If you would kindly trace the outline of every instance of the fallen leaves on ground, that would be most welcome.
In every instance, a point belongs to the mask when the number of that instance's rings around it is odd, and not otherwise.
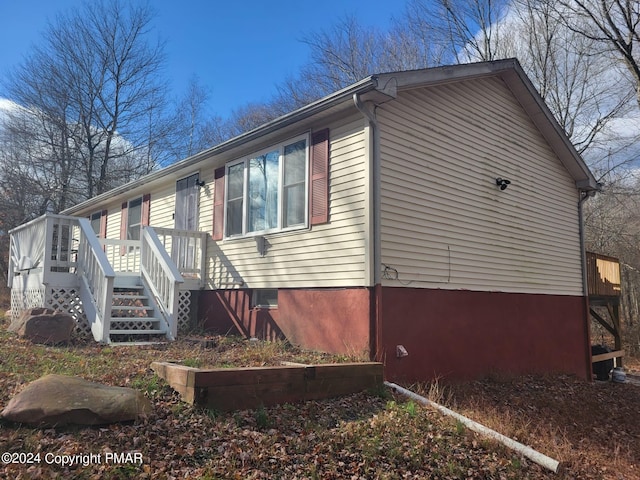
[[[159,479],[190,478],[390,479],[415,478],[466,479],[631,478],[639,458],[628,446],[639,443],[637,409],[640,404],[640,387],[608,384],[604,387],[565,377],[529,377],[518,380],[486,380],[449,388],[452,403],[477,420],[478,408],[483,410],[500,425],[489,425],[551,455],[577,453],[560,459],[568,463],[568,471],[559,476],[476,434],[437,412],[383,391],[365,392],[336,399],[224,413],[198,409],[187,404],[148,368],[152,361],[174,360],[229,364],[310,359],[331,361],[330,357],[279,347],[271,350],[271,359],[247,342],[238,339],[207,350],[187,341],[151,347],[107,347],[91,344],[66,347],[40,347],[4,334],[0,335],[0,408],[29,382],[47,373],[77,374],[89,380],[141,389],[153,401],[154,413],[133,423],[100,426],[35,429],[0,421],[0,453],[48,455],[50,461],[31,464],[12,463],[0,465],[0,478]],[[107,455],[122,461],[121,454],[142,453],[142,463],[106,461]],[[60,465],[63,459],[75,458],[75,465]],[[631,425],[620,428],[625,419]]]
[[[492,378],[448,387],[448,398],[457,411],[563,462],[565,472],[558,478],[579,479],[640,479],[640,385],[631,383],[599,382],[588,382],[569,376],[527,376],[515,378]],[[637,360],[631,360],[632,371],[640,364]]]

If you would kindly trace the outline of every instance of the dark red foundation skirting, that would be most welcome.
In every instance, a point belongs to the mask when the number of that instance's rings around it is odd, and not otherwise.
[[[220,333],[235,332],[239,331],[245,335],[268,339],[285,338],[294,344],[307,349],[341,354],[356,355],[369,359],[370,313],[371,291],[365,288],[343,289],[279,289],[278,294],[278,309],[250,309],[251,290],[232,290],[204,291],[200,293],[199,307],[200,317],[206,329]]]
[[[512,374],[537,373],[569,373],[590,379],[589,346],[584,297],[382,287],[373,289],[361,288],[327,289],[279,289],[277,309],[250,309],[251,290],[202,291],[199,297],[199,312],[205,328],[218,333],[234,332],[266,339],[285,338],[292,343],[308,349],[367,357],[385,362],[385,375],[387,379],[400,382],[426,381],[437,377],[447,380],[461,380],[482,377],[493,373]],[[409,355],[399,359],[395,351],[401,344]]]
[[[390,380],[406,382],[421,381],[438,377],[445,379],[458,380],[482,377],[494,373],[514,374],[563,372],[590,379],[590,358],[588,352],[588,333],[584,297],[402,288],[382,287],[380,300],[382,351],[385,361],[385,376]],[[397,345],[403,345],[410,355],[397,359],[396,351]]]

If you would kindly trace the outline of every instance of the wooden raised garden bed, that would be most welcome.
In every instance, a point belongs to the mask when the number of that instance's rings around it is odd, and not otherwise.
[[[340,396],[380,387],[383,381],[383,364],[374,362],[308,365],[291,365],[271,367],[223,368],[200,369],[169,362],[153,362],[151,366],[155,373],[181,394],[183,400],[191,404],[221,411],[248,409],[278,404],[321,399]]]

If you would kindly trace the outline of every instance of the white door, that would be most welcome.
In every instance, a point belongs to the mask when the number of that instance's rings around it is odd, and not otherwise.
[[[198,227],[198,214],[199,188],[197,184],[199,180],[199,174],[196,173],[188,177],[178,180],[176,184],[175,225],[175,229],[180,230],[193,231],[197,231]],[[182,273],[187,273],[191,270],[195,271],[195,238],[182,238],[177,239],[172,249],[172,258]]]

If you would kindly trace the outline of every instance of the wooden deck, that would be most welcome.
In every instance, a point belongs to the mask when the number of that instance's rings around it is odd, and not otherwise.
[[[621,279],[619,259],[591,252],[586,252],[587,282],[590,314],[603,328],[613,336],[614,351],[606,354],[595,355],[591,358],[593,363],[613,358],[617,367],[622,365],[622,360],[624,353],[622,349],[620,313]]]

